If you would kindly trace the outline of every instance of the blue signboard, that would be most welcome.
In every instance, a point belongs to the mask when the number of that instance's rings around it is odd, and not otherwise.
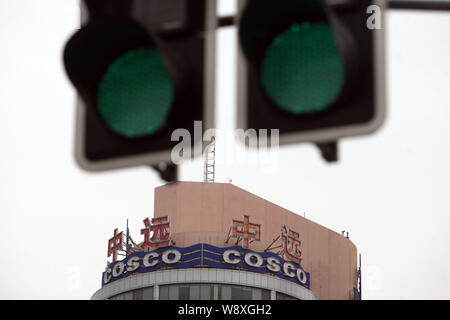
[[[136,252],[128,255],[124,260],[112,262],[102,276],[102,286],[120,279],[130,276],[131,274],[152,272],[161,269],[183,269],[197,267],[207,267],[223,269],[232,269],[245,270],[265,274],[271,274],[285,280],[291,281],[310,289],[310,274],[304,271],[301,265],[293,261],[284,260],[284,259],[272,252],[257,252],[237,246],[223,248],[217,247],[207,244],[197,244],[183,248],[172,246],[162,247],[149,252]]]

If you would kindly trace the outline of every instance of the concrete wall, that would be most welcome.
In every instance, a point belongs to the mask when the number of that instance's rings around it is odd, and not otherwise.
[[[300,234],[302,257],[302,266],[311,276],[311,291],[320,299],[353,299],[353,289],[357,284],[357,248],[350,240],[335,232],[276,205],[231,184],[219,183],[179,182],[155,188],[155,217],[164,216],[169,216],[171,235],[177,246],[183,247],[202,242],[221,247],[225,247],[234,244],[232,238],[226,245],[225,241],[233,219],[243,221],[243,214],[250,215],[250,222],[261,224],[261,241],[251,243],[249,248],[255,251],[263,251],[280,233],[283,224]]]

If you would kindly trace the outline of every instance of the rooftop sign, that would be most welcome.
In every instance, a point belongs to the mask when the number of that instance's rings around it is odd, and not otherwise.
[[[102,286],[106,284],[128,276],[134,273],[143,273],[155,271],[163,268],[180,269],[195,267],[212,267],[216,268],[246,270],[261,273],[269,273],[283,279],[295,282],[309,289],[310,281],[309,273],[305,272],[301,266],[302,254],[300,250],[301,242],[299,238],[299,233],[283,225],[280,232],[268,247],[262,252],[256,252],[249,249],[252,242],[261,240],[261,224],[250,222],[250,216],[244,215],[242,220],[233,219],[228,236],[224,243],[224,247],[232,237],[236,239],[232,245],[224,248],[213,246],[209,244],[199,244],[183,248],[175,247],[169,232],[170,224],[167,216],[143,220],[145,228],[140,230],[144,240],[138,244],[132,241],[127,228],[126,249],[123,248],[123,232],[118,233],[118,229],[114,229],[114,235],[108,242],[108,257],[112,255],[112,262],[108,263],[102,278]],[[122,261],[117,261],[117,255],[126,256]],[[128,245],[130,240],[134,246]],[[270,252],[276,248],[277,252]]]
[[[102,286],[112,282],[129,276],[134,273],[143,273],[156,271],[160,269],[182,269],[196,267],[210,267],[224,269],[235,269],[267,274],[271,274],[279,278],[294,282],[309,289],[310,285],[310,274],[304,271],[301,265],[293,261],[286,261],[278,255],[272,252],[257,252],[237,246],[222,248],[217,247],[207,244],[198,244],[183,248],[172,246],[158,248],[150,252],[134,252],[121,261],[116,261],[110,264],[102,275]]]

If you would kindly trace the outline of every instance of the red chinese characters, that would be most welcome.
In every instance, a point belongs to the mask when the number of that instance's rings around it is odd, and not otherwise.
[[[281,229],[281,234],[283,253],[287,258],[300,264],[302,259],[301,258],[301,254],[302,254],[300,250],[301,242],[299,239],[299,233],[289,229],[284,225]]]
[[[114,231],[114,235],[108,242],[108,253],[107,257],[113,256],[112,260],[114,263],[117,259],[117,252],[123,248],[123,232],[117,233],[118,229],[116,228]]]
[[[243,248],[248,248],[251,238],[255,241],[260,241],[261,229],[261,224],[250,223],[250,218],[248,215],[244,215],[244,221],[232,220],[232,234],[233,238],[242,237],[243,240],[242,245]]]
[[[169,218],[167,216],[163,217],[153,218],[151,221],[147,218],[144,220],[145,228],[140,231],[144,236],[144,240],[142,244],[141,243],[141,248],[160,247],[169,246],[171,242],[170,233],[168,230],[170,225]],[[152,234],[150,238],[151,231]]]

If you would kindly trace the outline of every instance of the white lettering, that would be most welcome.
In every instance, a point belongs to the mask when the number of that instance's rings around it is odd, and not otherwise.
[[[125,264],[123,262],[119,262],[115,264],[112,270],[112,276],[115,277],[119,277],[123,273],[125,268]]]
[[[245,262],[250,266],[255,267],[261,267],[263,263],[263,259],[259,254],[255,253],[247,253],[244,258]],[[255,260],[256,258],[256,262],[255,262],[251,260]]]
[[[160,255],[159,254],[155,252],[151,252],[147,254],[146,254],[143,259],[143,265],[146,267],[150,267],[154,266],[159,262],[156,258]],[[151,258],[155,258],[155,261],[154,259],[151,263],[150,260]]]
[[[179,261],[181,258],[181,254],[178,250],[172,249],[173,250],[168,250],[163,253],[162,256],[162,261],[167,264],[173,264],[179,262]],[[173,255],[173,258],[170,258],[170,255]]]
[[[139,258],[138,256],[134,256],[129,259],[127,263],[127,272],[132,272],[138,269],[139,267]]]
[[[230,255],[232,255],[236,257],[240,257],[240,253],[238,251],[234,250],[226,250],[223,254],[223,258],[226,263],[232,264],[236,264],[240,262],[240,259],[237,258],[233,259],[230,258]]]
[[[298,281],[302,284],[306,284],[307,280],[307,276],[305,272],[300,268],[298,269],[297,270],[297,277]]]
[[[268,259],[267,257],[267,269],[273,272],[279,272],[281,269],[280,262],[277,258],[273,257],[269,257]]]
[[[296,276],[295,273],[294,273],[289,270],[295,270],[295,266],[291,263],[289,262],[285,262],[283,266],[283,270],[285,275],[289,277],[294,277]]]
[[[111,279],[111,274],[110,276],[111,270],[111,268],[109,268],[105,271],[104,276],[104,284],[105,284],[109,283]]]

